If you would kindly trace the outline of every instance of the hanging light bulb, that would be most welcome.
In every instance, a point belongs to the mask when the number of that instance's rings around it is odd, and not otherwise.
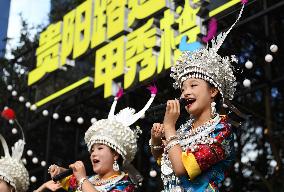
[[[8,122],[10,123],[8,124],[14,124],[14,122],[11,118]]]
[[[44,115],[42,116],[48,116],[49,113],[48,110],[43,110],[42,114]]]
[[[65,122],[69,123],[70,121],[71,123],[71,117],[70,116],[66,116],[65,118]]]
[[[34,176],[31,176],[30,180],[33,184],[34,183],[37,181],[37,178]]]
[[[27,150],[27,154],[28,156],[32,156],[33,155],[33,151],[31,150]]]
[[[268,53],[265,57],[265,61],[269,63],[272,62],[273,58],[273,56],[269,54]]]
[[[28,109],[31,105],[31,103],[30,102],[26,102],[25,105]]]
[[[20,102],[24,102],[24,97],[22,96],[20,96],[19,99]]]
[[[53,115],[53,119],[57,120],[59,118],[59,114],[58,113],[54,113]]]
[[[82,117],[79,117],[77,120],[78,125],[79,124],[83,124],[84,120]]]
[[[248,69],[252,69],[253,65],[253,63],[249,60],[245,63],[245,67]]]
[[[276,53],[278,50],[278,46],[274,44],[273,43],[270,47],[270,51],[274,53]]]
[[[16,128],[13,128],[12,130],[12,134],[17,134],[18,132]]]
[[[157,174],[156,170],[151,170],[149,174],[151,177],[156,177],[157,175]]]
[[[33,157],[32,160],[33,163],[36,164],[38,163],[38,158],[37,157]]]
[[[245,79],[243,82],[244,87],[248,87],[247,88],[251,86],[251,81],[249,79]]]
[[[45,161],[41,161],[41,166],[44,167],[46,166],[46,162]]]
[[[8,85],[7,88],[10,92],[13,88],[12,85]]]
[[[17,96],[17,91],[13,90],[15,91],[12,91],[12,96]]]

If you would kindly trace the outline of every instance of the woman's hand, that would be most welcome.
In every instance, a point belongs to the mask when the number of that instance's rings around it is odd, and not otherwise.
[[[61,189],[61,184],[59,183],[57,183],[52,180],[51,180],[49,181],[48,181],[41,185],[38,189],[34,190],[34,192],[42,192],[46,190],[47,189],[52,190],[50,191],[55,191],[59,189],[60,187]]]
[[[61,188],[61,184],[59,183],[57,183],[52,180],[49,180],[51,181],[46,181],[48,182],[44,183],[45,188],[50,189],[48,190],[54,191],[59,190],[57,189]]]
[[[165,113],[164,120],[163,124],[166,125],[168,125],[164,127],[175,127],[176,122],[179,117],[180,113],[180,105],[179,100],[168,100],[167,103],[166,111]]]
[[[162,139],[163,136],[164,138],[164,128],[163,124],[158,123],[154,123],[151,130],[151,136],[152,144],[155,145],[159,145],[161,143]]]
[[[86,177],[86,172],[84,164],[82,161],[76,161],[76,162],[68,166],[73,170],[74,177],[75,176],[77,181],[79,182],[82,178],[86,178],[87,176]]]

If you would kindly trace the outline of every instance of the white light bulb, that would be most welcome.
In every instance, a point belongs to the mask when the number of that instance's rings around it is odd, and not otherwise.
[[[17,134],[18,132],[16,128],[13,128],[12,130],[12,134]]]
[[[13,88],[12,85],[8,85],[7,88],[10,92]]]
[[[33,163],[36,164],[38,163],[38,158],[37,157],[33,157],[32,160]]]
[[[46,166],[46,162],[45,161],[41,161],[41,166],[44,167]]]
[[[149,174],[151,177],[156,177],[157,176],[157,172],[155,170],[151,170]]]
[[[94,124],[97,120],[97,119],[93,117],[92,119],[91,117],[91,123]]]
[[[20,96],[19,99],[20,102],[23,102],[24,101],[24,97],[22,96]]]
[[[31,176],[30,181],[34,183],[38,180],[37,179],[35,176]]]
[[[245,63],[245,67],[248,69],[252,69],[253,65],[253,63],[249,60]]]
[[[49,113],[48,110],[43,110],[42,114],[44,115],[42,116],[48,116]]]
[[[70,116],[66,116],[65,118],[65,122],[69,123],[70,121],[71,123],[71,117]]]
[[[13,91],[12,92],[12,96],[17,96],[17,92],[15,90]]]
[[[53,115],[53,119],[55,119],[55,120],[59,118],[59,114],[58,113],[54,113]]]
[[[33,111],[35,111],[37,108],[38,107],[34,104],[29,108]]]
[[[269,54],[268,53],[265,57],[265,61],[269,63],[272,62],[273,58],[273,56]]]
[[[28,156],[32,156],[33,155],[33,151],[31,150],[27,150],[27,154]]]
[[[84,120],[82,117],[79,117],[77,120],[78,125],[79,124],[83,124]]]
[[[14,124],[14,122],[11,118],[9,121],[9,124]]]
[[[249,79],[245,79],[243,82],[244,87],[248,87],[247,88],[251,86],[251,81]]]
[[[31,105],[31,103],[30,102],[26,102],[25,105],[28,109]]]
[[[278,51],[278,46],[274,44],[270,46],[270,51],[274,53]]]
[[[5,106],[4,109],[5,110],[9,108],[8,106]]]

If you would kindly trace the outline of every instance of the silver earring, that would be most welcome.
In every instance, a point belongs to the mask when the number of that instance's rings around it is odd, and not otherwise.
[[[117,160],[114,160],[113,167],[114,172],[115,171],[119,171],[119,163],[118,165]]]
[[[213,101],[211,104],[211,114],[212,118],[215,117],[216,113],[216,107],[215,109],[216,103]]]

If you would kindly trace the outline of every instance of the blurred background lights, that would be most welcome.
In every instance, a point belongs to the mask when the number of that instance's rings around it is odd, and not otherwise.
[[[245,67],[248,69],[252,69],[253,67],[253,63],[249,60],[245,63]]]
[[[32,150],[27,150],[27,154],[28,156],[32,156],[33,154]]]
[[[17,134],[18,132],[16,128],[13,128],[12,130],[12,134]]]
[[[251,86],[251,81],[249,79],[245,79],[243,82],[243,86],[247,88]]]
[[[278,46],[274,44],[270,46],[270,51],[274,53],[276,53],[278,50]]]
[[[272,62],[273,58],[273,56],[269,54],[268,53],[265,57],[265,61],[269,63]]]
[[[155,170],[151,170],[149,174],[151,178],[152,177],[156,177],[157,175],[157,171]]]
[[[38,158],[37,157],[33,157],[32,160],[33,163],[36,164],[38,163]]]
[[[71,123],[71,117],[70,116],[66,116],[65,118],[65,122],[69,123],[70,121]]]
[[[33,184],[34,183],[37,181],[37,178],[34,176],[31,176],[30,180]]]

